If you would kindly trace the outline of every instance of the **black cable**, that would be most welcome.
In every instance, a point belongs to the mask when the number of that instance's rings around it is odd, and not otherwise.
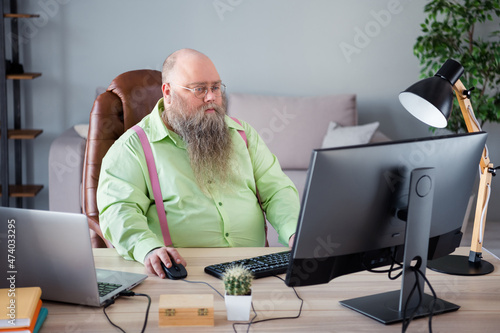
[[[415,283],[411,290],[405,303],[403,312],[403,316],[402,333],[406,332],[406,331],[422,303],[422,290],[420,289],[420,285],[417,272],[418,270],[413,267],[409,268],[414,272],[415,276]],[[419,300],[417,304],[414,308],[408,319],[406,315],[406,314],[409,303],[416,289],[418,292]]]
[[[236,329],[236,325],[248,325],[247,329],[247,333],[249,330],[251,325],[254,324],[269,321],[275,320],[290,319],[296,319],[300,317],[304,301],[303,300],[298,294],[295,288],[291,287],[293,290],[296,296],[301,302],[298,314],[295,316],[286,317],[282,317],[268,318],[255,321],[254,320],[257,316],[257,314],[253,306],[253,301],[252,304],[252,308],[255,314],[251,321],[247,323],[233,323],[233,329],[235,333],[237,333]],[[275,277],[285,282],[285,280],[284,279],[280,277],[275,275]]]
[[[224,296],[216,289],[208,283],[203,281],[191,281],[183,279],[182,280],[182,281],[190,283],[197,283],[204,284],[210,287],[211,288],[218,293],[220,297],[221,296],[224,300]]]
[[[414,267],[409,268],[415,273],[415,277],[416,281],[408,298],[404,308],[403,321],[402,332],[405,332],[408,327],[409,327],[410,323],[413,319],[415,314],[418,309],[422,305],[423,297],[422,299],[423,292],[421,289],[419,281],[419,274],[423,278],[425,283],[428,286],[432,293],[433,298],[429,305],[428,325],[429,333],[432,333],[432,320],[434,313],[434,308],[437,302],[437,295],[434,289],[425,275],[421,270]],[[410,299],[415,289],[418,289],[419,297],[419,301],[412,314],[408,320],[406,318],[406,310]]]
[[[296,296],[301,302],[298,314],[296,316],[286,317],[282,317],[270,318],[254,321],[257,316],[257,314],[252,301],[252,309],[254,313],[253,318],[249,322],[245,323],[233,323],[233,329],[235,333],[237,333],[236,329],[236,325],[247,325],[247,332],[249,332],[250,327],[252,324],[259,323],[267,321],[285,319],[294,319],[299,318],[301,314],[304,301],[298,294],[294,287],[292,288]],[[193,281],[182,279],[182,281],[189,283],[198,283],[207,285],[223,298],[225,298],[220,292],[207,282],[201,281]],[[286,281],[278,276],[274,276],[284,282]]]
[[[114,300],[111,299],[111,300],[106,301],[105,305],[103,307],[103,312],[110,324],[115,327],[119,329],[121,332],[126,333],[122,328],[117,325],[113,323],[109,317],[106,312],[106,308],[113,304],[114,304]]]
[[[415,283],[412,288],[405,304],[403,311],[403,317],[402,332],[405,332],[414,318],[418,310],[422,305],[423,299],[422,295],[425,295],[421,289],[419,279],[419,274],[423,278],[426,284],[427,284],[433,295],[433,299],[429,304],[430,309],[429,312],[429,321],[428,323],[429,333],[432,333],[432,320],[435,306],[437,302],[437,296],[432,286],[429,281],[421,270],[413,266],[408,269],[413,271],[415,275]],[[363,263],[364,268],[369,272],[378,273],[388,273],[388,279],[394,280],[400,277],[403,273],[403,265],[395,259],[397,248],[392,256],[391,254],[391,260],[392,260],[390,268],[385,270],[379,270],[371,269]],[[415,291],[418,290],[419,299],[418,304],[414,309],[411,314],[409,318],[407,318],[406,313],[409,302]],[[391,272],[399,271],[397,270],[401,270],[395,277],[391,276]],[[395,263],[398,267],[394,268]]]
[[[148,300],[148,304],[146,310],[145,318],[142,330],[141,329],[141,333],[144,333],[146,329],[148,318],[150,308],[151,304],[151,299],[149,295],[140,293],[135,293],[134,297],[135,296],[139,296],[146,297]]]
[[[151,304],[151,300],[150,296],[146,294],[136,293],[126,290],[127,291],[123,291],[118,294],[120,296],[128,296],[126,297],[135,296],[142,296],[147,297],[148,301],[148,303],[146,311],[144,323],[142,328],[141,333],[144,333],[147,325],[148,317]],[[103,307],[103,311],[107,319],[110,323],[113,326],[119,329],[121,332],[126,333],[122,328],[112,322],[105,310],[108,307],[113,304],[114,304],[114,300],[107,300]]]
[[[432,320],[434,313],[434,308],[437,302],[437,295],[434,289],[425,275],[422,271],[418,270],[417,269],[417,273],[421,275],[429,288],[431,290],[433,297],[433,299],[431,303],[429,303],[433,305],[431,306],[430,307],[429,320],[428,324],[429,328],[429,333],[432,333]]]
[[[365,266],[364,267],[368,272],[375,273],[388,273],[388,278],[391,280],[395,280],[399,278],[403,273],[403,265],[400,263],[396,261],[394,257],[391,257],[392,262],[390,268],[386,269],[378,270],[369,268]],[[392,273],[397,271],[401,271],[395,276],[391,276],[391,272]],[[399,267],[394,268],[395,263]]]
[[[395,258],[397,254],[397,248],[395,248],[394,253],[390,255],[391,262],[391,266],[387,269],[383,269],[379,270],[371,268],[366,264],[364,262],[364,256],[362,259],[362,264],[363,268],[367,270],[368,272],[377,273],[388,273],[388,275],[389,279],[394,280],[398,278],[402,275],[402,272],[401,272],[392,278],[391,273],[403,269],[403,265],[395,259]],[[394,268],[394,265],[396,265],[399,267]]]
[[[254,312],[254,315],[248,324],[247,331],[247,333],[249,332],[250,328],[257,316],[257,313],[254,307],[254,303],[252,302],[251,304],[253,312]],[[233,330],[235,330],[235,326],[233,323]]]

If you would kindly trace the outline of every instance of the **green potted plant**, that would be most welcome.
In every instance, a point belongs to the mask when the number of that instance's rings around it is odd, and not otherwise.
[[[486,122],[500,122],[500,31],[498,22],[500,15],[500,2],[496,0],[460,0],[456,1],[442,0],[432,0],[423,8],[427,16],[426,20],[421,24],[423,35],[419,36],[414,47],[414,53],[420,60],[422,77],[428,77],[433,76],[446,60],[451,58],[459,62],[465,68],[465,72],[460,79],[467,89],[474,88],[471,99],[475,114],[481,126]],[[467,130],[456,99],[454,109],[446,127],[453,132],[467,132]],[[481,29],[491,31],[480,34]]]
[[[253,279],[253,276],[251,272],[242,266],[237,265],[227,269],[223,276],[223,281],[226,293],[225,294],[225,301],[227,313],[227,319],[231,321],[248,321],[249,319],[252,299],[252,291],[251,287]]]

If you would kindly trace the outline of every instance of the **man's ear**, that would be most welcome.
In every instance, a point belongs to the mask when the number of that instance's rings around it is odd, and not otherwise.
[[[163,83],[162,86],[162,92],[164,100],[164,104],[171,104],[171,93],[170,84],[168,83]]]

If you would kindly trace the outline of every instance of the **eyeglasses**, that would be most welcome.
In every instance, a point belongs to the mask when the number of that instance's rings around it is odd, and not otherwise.
[[[211,93],[216,96],[219,97],[225,92],[226,88],[226,87],[223,83],[219,83],[211,87],[201,86],[193,88],[190,88],[182,86],[172,83],[169,84],[191,91],[194,95],[196,97],[200,99],[204,99],[207,94],[210,88]]]

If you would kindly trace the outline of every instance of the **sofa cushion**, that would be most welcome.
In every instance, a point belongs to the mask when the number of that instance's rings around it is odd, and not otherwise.
[[[330,148],[343,146],[358,145],[365,144],[369,143],[374,134],[374,133],[379,126],[379,122],[375,122],[363,125],[355,126],[341,126],[334,122],[330,122],[329,126],[323,141],[322,148]]]
[[[272,153],[276,155],[283,169],[308,169],[312,150],[321,147],[329,122],[333,121],[343,126],[352,126],[357,124],[356,96],[352,94],[305,97],[267,96],[262,95],[240,94],[235,93],[228,96],[228,114],[232,116],[247,122],[256,129],[268,146]]]
[[[295,186],[297,190],[299,195],[299,199],[302,200],[303,194],[305,188],[307,177],[307,171],[303,170],[294,170],[286,169],[288,170],[284,170],[284,173],[291,179]]]

